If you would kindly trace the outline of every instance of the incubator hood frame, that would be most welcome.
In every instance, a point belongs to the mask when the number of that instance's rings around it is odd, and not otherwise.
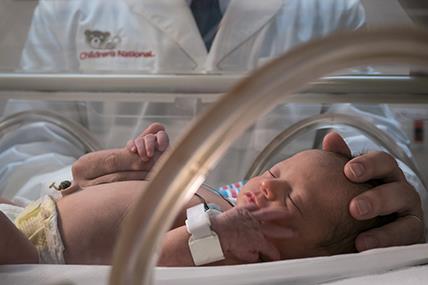
[[[421,66],[428,66],[428,32],[419,30],[396,30],[362,31],[345,34],[336,34],[301,46],[260,69],[241,82],[223,97],[194,124],[181,139],[177,146],[167,151],[156,166],[153,178],[149,184],[143,198],[138,201],[137,206],[127,217],[116,247],[110,279],[110,284],[151,284],[153,268],[156,263],[156,252],[159,247],[161,239],[171,224],[175,215],[203,182],[207,173],[217,162],[234,140],[261,115],[273,107],[301,89],[310,82],[335,71],[356,66],[394,63]],[[177,165],[181,166],[177,172]],[[424,95],[426,103],[428,98]]]
[[[341,126],[351,127],[357,130],[381,146],[393,156],[406,164],[422,181],[424,187],[426,188],[426,183],[423,179],[423,177],[412,159],[397,143],[383,131],[379,129],[374,125],[356,116],[352,116],[344,114],[332,113],[327,113],[319,115],[313,116],[298,122],[290,126],[275,137],[260,153],[256,158],[243,178],[247,180],[256,175],[258,175],[268,167],[268,164],[278,151],[282,150],[297,137],[305,132],[315,130],[326,129]]]
[[[170,149],[156,169],[156,175],[148,188],[149,193],[145,196],[154,206],[146,205],[141,199],[137,208],[128,219],[118,244],[110,280],[110,284],[149,284],[156,259],[155,250],[168,225],[172,222],[172,217],[204,180],[206,174],[216,163],[231,143],[259,116],[279,102],[327,103],[331,102],[402,103],[428,103],[428,77],[390,76],[340,76],[320,78],[334,71],[359,65],[394,63],[403,63],[428,66],[428,33],[423,31],[395,30],[353,32],[348,35],[336,35],[304,45],[251,74],[223,98],[220,97],[239,80],[248,75],[213,75],[156,75],[110,74],[106,75],[82,74],[0,74],[0,98],[73,101],[77,100],[90,101],[137,101],[173,101],[175,96],[196,97],[207,103],[219,100],[187,133],[175,149]],[[173,166],[177,162],[184,165],[178,172]]]
[[[24,111],[13,114],[4,118],[0,122],[0,138],[8,132],[12,132],[27,124],[40,123],[38,122],[48,123],[56,126],[66,132],[84,147],[86,153],[100,150],[102,149],[101,145],[93,135],[85,128],[73,121],[65,118],[53,112],[37,110],[32,110],[28,111]]]
[[[40,74],[18,73],[0,73],[0,98],[7,99],[66,101],[80,101],[127,102],[143,101],[148,102],[174,102],[175,98],[197,98],[204,102],[214,102],[218,100],[239,81],[249,75],[244,73],[239,75],[223,74],[162,75],[136,74]],[[422,103],[427,101],[422,95],[428,93],[428,77],[418,77],[403,75],[341,75],[325,77],[311,82],[297,94],[287,96],[286,102],[313,103],[323,102],[328,103],[353,102],[378,103]]]

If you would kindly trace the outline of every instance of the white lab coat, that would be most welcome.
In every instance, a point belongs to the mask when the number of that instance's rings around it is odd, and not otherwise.
[[[222,4],[226,9],[220,27],[209,52],[206,49],[186,0],[56,0],[41,0],[35,11],[27,42],[22,57],[22,69],[26,71],[39,72],[79,72],[108,71],[163,73],[215,72],[239,72],[251,70],[267,60],[277,56],[297,45],[342,29],[357,29],[363,26],[365,22],[364,10],[358,0],[223,0]],[[109,32],[108,40],[101,44],[100,41],[87,42],[87,31]]]

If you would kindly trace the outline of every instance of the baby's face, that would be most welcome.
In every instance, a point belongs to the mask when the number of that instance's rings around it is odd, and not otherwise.
[[[250,179],[241,191],[238,197],[238,206],[253,204],[260,208],[269,208],[285,212],[285,218],[271,222],[275,224],[289,228],[297,232],[294,238],[272,240],[280,251],[282,259],[296,258],[313,256],[326,255],[326,251],[318,245],[323,241],[333,232],[339,217],[345,215],[349,216],[348,211],[349,200],[355,195],[354,185],[347,180],[342,172],[346,160],[337,154],[316,150],[310,150],[299,153],[288,159],[278,163],[261,175]]]

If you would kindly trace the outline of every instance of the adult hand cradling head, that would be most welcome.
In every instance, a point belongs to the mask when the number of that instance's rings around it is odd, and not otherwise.
[[[381,215],[386,215],[397,212],[398,218],[394,221],[379,228],[374,229],[361,233],[357,238],[355,242],[357,250],[362,251],[374,248],[420,243],[425,241],[424,230],[423,212],[419,196],[411,185],[407,182],[403,173],[394,158],[388,154],[383,152],[370,152],[350,160],[344,167],[344,172],[347,178],[354,182],[361,183],[375,179],[384,183],[369,190],[352,199],[349,205],[349,210],[352,216],[358,220],[366,220]],[[340,153],[351,157],[351,152],[341,137],[336,133],[330,133],[325,138],[323,142],[323,149],[329,151]]]

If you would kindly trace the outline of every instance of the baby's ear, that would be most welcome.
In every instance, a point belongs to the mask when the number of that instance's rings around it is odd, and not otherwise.
[[[353,158],[350,150],[343,138],[337,133],[335,132],[330,132],[324,137],[322,146],[323,150],[331,152],[334,152],[345,156],[349,158]]]

